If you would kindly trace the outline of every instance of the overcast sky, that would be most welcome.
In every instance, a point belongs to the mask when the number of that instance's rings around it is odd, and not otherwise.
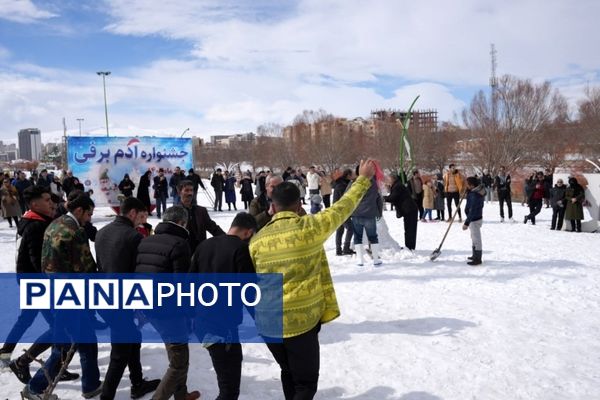
[[[103,134],[105,128],[102,82],[96,71],[112,71],[107,80],[109,126],[112,132],[126,134],[178,134],[189,128],[192,136],[253,131],[263,122],[288,123],[304,109],[324,109],[338,116],[367,117],[373,108],[406,108],[414,96],[421,95],[417,108],[437,108],[441,120],[452,120],[481,88],[486,90],[490,72],[490,42],[498,49],[498,74],[510,74],[539,81],[548,79],[570,99],[573,109],[586,84],[600,85],[600,0],[515,0],[493,1],[481,0],[441,1],[365,0],[248,1],[206,0],[116,0],[94,1],[64,0],[0,0],[0,140],[14,139],[19,128],[40,127],[44,141],[62,131],[62,117],[66,118],[69,134],[79,134],[77,118],[83,118],[83,134]]]

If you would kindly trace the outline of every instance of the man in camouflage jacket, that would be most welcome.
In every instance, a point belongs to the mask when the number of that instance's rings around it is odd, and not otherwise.
[[[42,271],[47,273],[56,272],[63,273],[96,272],[96,264],[91,253],[88,240],[83,227],[86,223],[90,221],[93,213],[93,202],[86,194],[82,194],[80,199],[84,200],[86,196],[91,204],[87,210],[82,207],[72,209],[73,202],[69,202],[67,207],[69,212],[53,221],[46,230],[44,234],[44,239],[42,247]]]

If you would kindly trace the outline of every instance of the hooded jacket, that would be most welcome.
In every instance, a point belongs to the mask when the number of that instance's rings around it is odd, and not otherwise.
[[[16,273],[41,273],[41,258],[44,233],[46,229],[52,221],[52,218],[39,214],[29,210],[23,215],[22,219],[18,222],[17,237]]]
[[[464,225],[468,226],[472,222],[477,221],[482,219],[482,215],[485,197],[487,192],[483,184],[482,184],[470,190],[467,195],[466,200],[465,212],[466,216],[465,220]]]

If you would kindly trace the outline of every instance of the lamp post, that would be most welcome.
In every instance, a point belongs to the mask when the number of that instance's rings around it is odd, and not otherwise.
[[[82,121],[84,121],[84,118],[77,118],[77,120],[79,123],[79,136],[82,136]]]
[[[103,81],[104,97],[105,112],[106,126],[107,137],[109,136],[108,117],[107,109],[106,90],[105,80],[106,76],[110,75],[112,73],[109,71],[101,71],[97,72],[97,75],[102,76]]]
[[[180,137],[181,139],[185,134],[186,133],[190,130],[190,129],[191,128],[186,128],[182,133]]]

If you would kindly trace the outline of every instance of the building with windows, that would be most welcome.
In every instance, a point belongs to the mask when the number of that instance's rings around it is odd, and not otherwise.
[[[41,133],[39,129],[33,128],[26,129],[19,130],[18,136],[19,158],[26,160],[32,161],[36,160],[40,160],[42,154],[42,150]]]

